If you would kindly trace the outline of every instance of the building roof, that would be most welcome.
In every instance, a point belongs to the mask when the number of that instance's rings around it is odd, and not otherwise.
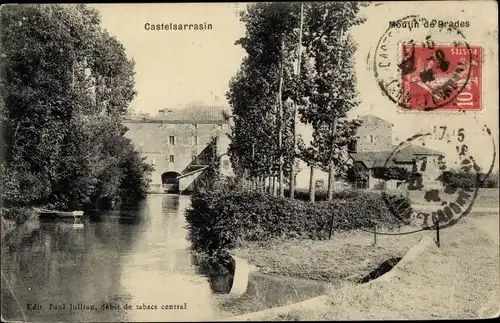
[[[176,121],[226,121],[226,118],[224,117],[224,113],[229,113],[229,109],[223,106],[194,106],[181,109],[168,111],[164,113],[166,114],[157,117],[163,120]]]
[[[383,119],[371,114],[366,114],[368,115],[359,116],[359,119],[364,120],[377,120],[379,121],[390,125],[393,126],[393,124]]]
[[[414,160],[412,159],[418,156],[440,156],[444,155],[442,152],[424,147],[423,146],[408,144],[410,145],[407,145],[403,148],[399,150],[396,157],[398,161],[404,162],[408,162]],[[395,150],[397,146],[394,146]]]
[[[353,159],[355,161],[364,163],[366,167],[370,168],[379,167],[395,167],[401,164],[408,163],[412,163],[414,159],[420,156],[440,156],[445,154],[422,146],[412,145],[411,144],[397,150],[395,149],[399,146],[393,146],[393,150],[379,151],[366,151],[354,153],[350,153],[350,155]]]
[[[155,121],[163,121],[175,123],[223,123],[227,122],[227,118],[231,113],[229,107],[221,106],[193,106],[180,109],[163,109],[159,111],[163,113],[146,119],[148,120]]]

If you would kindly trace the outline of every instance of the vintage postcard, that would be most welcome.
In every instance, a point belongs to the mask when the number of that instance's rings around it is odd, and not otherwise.
[[[0,114],[1,320],[7,322],[139,322],[451,319],[499,317],[500,311],[499,218],[499,148],[498,4],[493,1],[390,1],[73,4],[7,4],[0,6]]]

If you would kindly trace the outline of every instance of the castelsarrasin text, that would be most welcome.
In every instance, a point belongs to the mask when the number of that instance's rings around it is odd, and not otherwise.
[[[207,30],[211,30],[213,25],[208,23],[204,22],[206,23],[190,24],[186,23],[182,24],[172,23],[161,23],[157,24],[149,23],[145,23],[144,27],[146,30],[157,31],[155,30],[176,31],[180,31],[187,30],[185,31],[196,30],[201,30],[199,31]]]

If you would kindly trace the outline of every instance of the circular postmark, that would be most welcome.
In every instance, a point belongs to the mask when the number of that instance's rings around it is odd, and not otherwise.
[[[443,25],[438,22],[414,15],[390,22],[390,26],[378,41],[374,54],[373,67],[375,78],[382,92],[393,102],[402,109],[430,111],[448,106],[468,87],[474,64],[477,64],[477,59],[473,59],[473,53],[477,52],[477,48],[471,48],[465,39],[464,34],[452,25]],[[455,107],[457,111],[463,107]]]
[[[422,229],[400,233],[404,234],[423,230],[434,229],[437,221],[441,229],[452,226],[471,211],[480,189],[484,184],[493,170],[496,158],[496,149],[495,142],[490,129],[486,126],[481,127],[477,124],[472,123],[464,127],[450,127],[437,125],[413,136],[400,143],[394,150],[390,152],[383,166],[385,169],[396,168],[405,170],[406,191],[412,203],[410,212],[406,209],[403,213],[395,207],[394,202],[390,197],[394,186],[391,179],[384,179],[383,199],[391,213],[404,225],[417,221]]]

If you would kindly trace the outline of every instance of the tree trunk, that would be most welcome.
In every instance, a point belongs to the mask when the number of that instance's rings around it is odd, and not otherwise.
[[[336,116],[333,123],[332,131],[331,129],[332,141],[332,145],[330,157],[329,173],[328,182],[328,200],[331,201],[333,197],[333,192],[335,176],[335,167],[332,159],[333,157],[333,153],[334,145],[333,143],[337,129],[338,123],[338,119]]]
[[[275,174],[273,174],[272,179],[272,194],[273,196],[277,196],[277,189],[276,182],[276,178]]]
[[[270,194],[272,194],[272,176],[273,178],[272,170],[272,166],[269,166],[268,169],[268,177],[267,175],[268,183],[268,187],[267,187],[269,195]]]
[[[309,191],[310,201],[313,202],[315,202],[315,191],[314,174],[314,166],[310,166],[310,174]]]
[[[333,198],[334,184],[335,174],[335,170],[333,162],[331,162],[329,166],[328,188],[328,199],[330,202]]]
[[[295,168],[296,140],[297,135],[296,122],[298,111],[298,107],[296,103],[294,106],[294,110],[292,123],[293,137],[293,151],[291,161],[290,186],[289,188],[290,192],[290,198],[294,199],[296,169]],[[301,57],[302,35],[303,31],[304,9],[303,3],[301,3],[300,14],[299,41],[298,39],[297,50],[298,55],[297,64],[297,77],[300,78],[301,64]]]
[[[283,114],[282,97],[283,75],[283,63],[281,63],[280,70],[279,90],[278,94],[279,112],[279,148],[280,152],[279,165],[279,196],[284,198],[284,186],[283,179],[284,181],[283,164],[282,141],[282,133],[283,129],[282,125],[283,121]]]

